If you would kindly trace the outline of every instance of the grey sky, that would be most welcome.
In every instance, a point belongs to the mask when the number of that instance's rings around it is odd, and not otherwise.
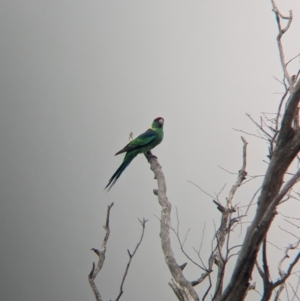
[[[17,1],[2,1],[0,23],[1,32],[0,127],[0,188],[0,299],[10,301],[20,300],[94,300],[86,277],[96,257],[89,249],[100,246],[104,234],[103,227],[107,205],[115,201],[111,214],[111,237],[108,244],[107,260],[97,282],[105,300],[115,299],[127,260],[127,250],[135,247],[141,231],[137,218],[148,218],[144,241],[133,262],[125,287],[124,300],[175,300],[173,294],[167,283],[171,277],[165,265],[160,247],[158,215],[160,209],[152,193],[155,183],[148,164],[143,156],[136,158],[109,193],[103,191],[107,181],[121,163],[123,156],[113,157],[127,142],[130,130],[135,136],[147,129],[155,117],[162,116],[165,120],[165,139],[155,150],[167,179],[169,200],[178,208],[183,234],[188,228],[192,229],[187,247],[199,246],[202,230],[205,222],[207,240],[203,252],[204,259],[209,252],[214,219],[218,224],[219,214],[211,200],[187,181],[192,181],[211,193],[218,192],[227,182],[223,199],[236,178],[217,168],[218,164],[234,172],[241,167],[241,148],[240,133],[232,131],[232,127],[254,132],[255,128],[245,116],[246,111],[257,118],[261,111],[275,111],[280,95],[272,94],[283,90],[272,76],[282,78],[275,39],[277,29],[269,1],[77,1]],[[300,7],[298,1],[278,1],[279,5],[286,14],[291,7],[294,12],[294,22],[285,40],[287,59],[295,56],[299,50]],[[249,143],[249,174],[262,174],[266,166],[262,162],[267,152],[266,144],[251,137],[246,137]],[[238,192],[235,202],[247,203],[261,183],[259,179]],[[200,272],[188,264],[187,275],[191,278],[199,277]],[[180,263],[187,260],[179,253],[175,238],[173,242]],[[300,63],[296,61],[292,67],[297,71]],[[259,296],[252,294],[253,301]]]

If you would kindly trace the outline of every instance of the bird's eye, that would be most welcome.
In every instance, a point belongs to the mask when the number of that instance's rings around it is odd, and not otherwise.
[[[163,124],[164,122],[163,118],[162,120],[161,118],[159,121],[160,124]]]

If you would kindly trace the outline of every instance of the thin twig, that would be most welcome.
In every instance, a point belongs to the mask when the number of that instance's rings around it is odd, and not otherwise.
[[[295,59],[300,56],[300,53],[298,54],[287,62],[286,65],[286,66]]]
[[[190,257],[184,249],[184,244],[186,240],[187,235],[186,235],[183,243],[181,240],[179,234],[179,218],[177,209],[176,207],[177,217],[177,232],[172,226],[171,229],[174,233],[178,241],[180,248],[182,252],[186,257],[186,258],[201,269],[207,272],[208,272],[207,268],[205,266],[203,267],[200,265]]]
[[[238,129],[233,128],[233,130],[241,132],[247,135],[253,136],[264,140],[268,140],[267,139],[262,137],[255,134],[249,133],[245,131]]]
[[[142,231],[140,239],[135,248],[133,252],[134,253],[130,253],[130,252],[131,251],[127,250],[129,256],[129,260],[126,267],[121,283],[120,287],[120,291],[116,299],[116,301],[118,301],[122,295],[123,293],[123,289],[124,283],[128,273],[131,263],[131,262],[139,247],[140,246],[144,236],[145,229],[145,225],[147,221],[144,217],[143,220],[139,220],[142,226]]]
[[[269,133],[264,130],[262,125],[260,125],[252,118],[250,114],[246,113],[246,116],[258,127],[260,131],[264,133],[268,138],[269,139],[273,138],[272,137]]]
[[[258,189],[254,194],[250,202],[247,206],[247,208],[245,214],[246,216],[248,212],[250,207],[251,206],[253,201],[258,193],[261,189],[263,187],[259,187]]]
[[[214,196],[211,195],[205,191],[199,186],[191,181],[187,180],[189,181],[186,181],[192,184],[198,188],[204,193],[214,199]]]

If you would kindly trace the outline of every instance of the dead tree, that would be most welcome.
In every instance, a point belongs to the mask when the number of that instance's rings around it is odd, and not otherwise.
[[[234,219],[231,215],[235,211],[232,205],[232,199],[236,190],[246,177],[246,142],[244,138],[244,161],[236,182],[232,189],[225,206],[215,201],[222,216],[220,225],[215,236],[217,243],[210,257],[208,267],[198,280],[189,281],[185,278],[181,267],[176,261],[171,247],[170,232],[171,227],[170,220],[171,204],[168,200],[166,193],[166,185],[164,176],[160,165],[156,159],[150,159],[151,168],[154,173],[158,183],[158,189],[154,191],[162,208],[160,221],[161,225],[160,237],[165,260],[173,278],[170,284],[179,301],[200,300],[193,286],[202,282],[205,278],[210,276],[213,263],[218,267],[217,281],[212,299],[218,301],[240,301],[244,300],[251,286],[250,282],[253,270],[256,264],[259,250],[263,247],[263,268],[258,268],[264,283],[264,292],[261,300],[270,300],[271,296],[275,289],[282,286],[291,273],[300,258],[300,252],[296,255],[286,270],[282,270],[278,281],[272,282],[269,273],[266,255],[266,236],[274,218],[277,213],[277,208],[284,198],[300,178],[300,168],[284,183],[284,178],[288,170],[300,151],[300,129],[298,119],[298,106],[300,98],[300,81],[298,75],[290,76],[288,72],[281,41],[283,34],[288,30],[292,20],[292,12],[287,16],[282,15],[272,0],[273,11],[275,15],[279,32],[277,38],[279,53],[284,76],[283,83],[285,91],[279,105],[276,117],[271,120],[263,120],[259,123],[255,122],[261,132],[261,134],[269,143],[269,163],[262,185],[258,199],[255,217],[248,228],[235,265],[233,272],[225,289],[223,289],[224,271],[226,263],[229,257],[229,250],[224,250],[224,246],[233,225],[240,217]],[[283,28],[280,21],[287,20],[287,25]],[[281,290],[276,290],[275,300],[277,300]],[[297,246],[293,245],[287,251]],[[203,294],[203,301],[207,294]],[[288,257],[286,252],[284,259]]]
[[[242,136],[243,148],[242,165],[237,174],[237,178],[228,195],[224,205],[218,198],[213,200],[221,215],[221,220],[213,238],[213,246],[211,254],[205,264],[199,254],[200,263],[193,261],[185,251],[179,237],[179,233],[171,225],[171,214],[172,206],[167,196],[167,188],[165,178],[161,166],[155,157],[148,158],[152,170],[157,181],[157,188],[153,191],[156,196],[161,207],[160,226],[160,233],[161,245],[166,264],[172,276],[170,286],[179,301],[192,301],[205,300],[210,292],[212,301],[244,301],[250,289],[255,289],[255,284],[251,282],[253,270],[256,268],[262,280],[263,288],[261,295],[261,301],[271,300],[272,296],[274,301],[280,300],[280,295],[284,289],[287,280],[291,275],[300,258],[300,251],[291,258],[290,251],[297,249],[300,244],[300,239],[286,247],[278,266],[278,279],[273,281],[270,273],[267,252],[267,234],[278,211],[279,205],[293,197],[300,199],[300,193],[291,190],[300,179],[300,167],[293,173],[288,173],[289,167],[295,162],[300,151],[299,103],[300,97],[300,82],[298,78],[300,71],[296,74],[291,76],[288,71],[288,65],[294,58],[286,62],[281,39],[288,30],[293,20],[292,10],[287,17],[281,13],[273,0],[271,0],[273,10],[278,27],[277,41],[283,74],[283,78],[281,82],[284,87],[284,93],[280,100],[276,114],[270,119],[265,113],[258,122],[248,115],[260,132],[260,137],[266,140],[269,145],[268,161],[268,167],[263,179],[261,188],[254,195],[251,202],[257,197],[257,206],[255,216],[248,227],[242,244],[230,247],[230,234],[241,220],[247,213],[239,215],[233,202],[236,190],[245,182],[247,175],[247,141]],[[196,280],[188,280],[184,275],[185,264],[179,264],[176,260],[172,247],[170,235],[172,230],[177,236],[181,249],[188,259],[204,271]],[[93,249],[99,258],[98,266],[93,265],[92,271],[89,275],[89,281],[97,300],[103,300],[94,282],[95,278],[100,271],[104,261],[107,241],[109,236],[109,214],[112,204],[108,209],[107,219],[105,228],[106,234],[100,251]],[[230,279],[225,283],[224,277],[228,262],[235,254],[236,260]],[[132,255],[128,250],[130,259],[123,278],[117,300],[122,296],[124,283],[131,260],[141,241],[141,239]],[[206,279],[209,284],[200,298],[196,291],[195,286],[202,284]],[[211,275],[216,270],[216,283],[212,283]],[[146,220],[141,221],[143,227],[142,240]],[[288,266],[284,268],[283,262],[289,260]],[[282,21],[285,21],[286,25],[282,27]],[[261,265],[258,258],[261,253]],[[298,290],[293,290],[295,297]],[[298,285],[300,287],[300,276],[299,278]]]

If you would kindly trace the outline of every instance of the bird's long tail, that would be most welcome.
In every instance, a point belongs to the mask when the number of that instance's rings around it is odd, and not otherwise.
[[[116,182],[123,172],[128,166],[134,158],[136,156],[132,156],[134,157],[125,158],[121,165],[120,166],[110,179],[104,190],[108,188],[108,191],[113,187]]]

